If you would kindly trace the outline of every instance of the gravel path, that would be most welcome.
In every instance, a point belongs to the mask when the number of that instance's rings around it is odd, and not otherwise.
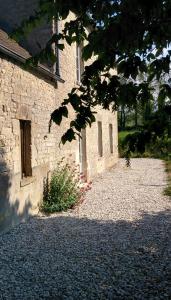
[[[171,234],[169,230],[171,210],[171,202],[168,197],[163,196],[162,192],[166,184],[166,177],[163,164],[160,160],[148,159],[133,159],[130,170],[126,168],[123,161],[119,162],[118,166],[100,176],[94,181],[92,190],[88,192],[85,202],[77,210],[49,217],[39,216],[31,219],[26,223],[21,224],[9,232],[4,234],[0,238],[0,299],[6,300],[65,299],[71,300],[94,299],[128,299],[132,300],[137,299],[171,299]]]

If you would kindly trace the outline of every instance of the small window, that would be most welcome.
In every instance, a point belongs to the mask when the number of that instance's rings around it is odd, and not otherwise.
[[[79,82],[81,82],[81,77],[84,70],[84,66],[82,58],[82,46],[77,44],[76,47],[76,68],[77,82],[81,83]]]
[[[21,170],[22,178],[30,176],[32,176],[31,159],[31,121],[20,120],[20,131],[21,149]]]
[[[110,150],[111,155],[113,152],[113,125],[111,124],[109,124],[109,136]]]
[[[98,152],[100,157],[104,156],[103,155],[103,148],[102,133],[102,122],[99,121],[98,124]]]
[[[57,59],[55,64],[54,66],[54,70],[55,74],[59,76],[60,75],[59,68],[59,49],[55,43],[55,55]],[[57,34],[59,33],[59,29],[58,20],[54,20],[54,33]]]

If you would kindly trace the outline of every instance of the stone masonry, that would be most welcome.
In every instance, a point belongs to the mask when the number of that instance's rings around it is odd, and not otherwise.
[[[66,45],[65,50],[59,54],[60,70],[60,76],[65,82],[56,81],[43,75],[36,70],[29,71],[24,69],[22,64],[9,56],[0,53],[0,230],[6,229],[36,212],[43,195],[43,183],[50,173],[55,167],[58,160],[63,156],[68,157],[71,153],[73,159],[80,164],[80,151],[83,151],[84,160],[82,169],[90,180],[100,172],[114,165],[117,161],[118,156],[117,135],[117,113],[114,114],[108,111],[102,111],[99,107],[96,117],[97,121],[91,128],[87,128],[85,135],[86,141],[80,149],[78,140],[60,147],[59,146],[61,136],[68,127],[74,113],[71,108],[69,118],[64,121],[60,127],[53,124],[49,134],[48,127],[51,112],[60,105],[61,101],[66,97],[68,92],[76,85],[76,44],[70,47]],[[26,120],[31,121],[31,156],[32,176],[23,180],[21,172],[21,149],[20,120]],[[103,157],[99,157],[98,152],[98,147],[97,122],[102,122]],[[109,124],[113,124],[113,153],[110,153],[109,130]]]

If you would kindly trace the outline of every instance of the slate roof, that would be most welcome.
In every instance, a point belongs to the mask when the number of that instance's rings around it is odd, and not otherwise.
[[[1,29],[0,30],[0,47],[1,47],[5,48],[21,57],[25,59],[29,58],[30,56],[29,52],[23,48],[14,40],[9,37],[8,34]]]
[[[26,50],[22,47],[14,40],[9,37],[8,34],[1,29],[0,30],[0,52],[2,52],[9,56],[14,58],[19,61],[23,63],[25,63],[25,60],[29,58],[31,56],[27,50]],[[36,67],[36,70],[50,77],[63,83],[64,83],[64,81],[59,75],[55,74],[43,65],[42,66],[41,64]]]

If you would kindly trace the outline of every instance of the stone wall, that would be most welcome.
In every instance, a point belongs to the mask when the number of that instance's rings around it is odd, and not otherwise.
[[[1,227],[6,228],[11,221],[15,223],[20,215],[22,219],[31,213],[36,208],[42,197],[43,191],[43,181],[47,176],[49,171],[53,169],[60,157],[73,153],[73,158],[78,157],[78,151],[77,142],[72,142],[72,147],[68,144],[61,149],[59,148],[60,138],[69,124],[68,120],[60,127],[53,125],[50,134],[48,131],[48,126],[51,112],[57,107],[66,95],[66,90],[64,93],[64,88],[61,83],[57,88],[54,83],[38,76],[25,70],[19,65],[6,58],[1,58],[0,61],[0,171],[1,175],[0,180],[0,221]],[[31,125],[32,143],[31,147],[32,153],[32,178],[24,183],[21,178],[21,160],[20,137],[20,120],[31,120]],[[74,82],[69,80],[65,84],[65,88],[69,90]]]
[[[60,127],[53,124],[49,134],[48,127],[51,112],[60,105],[61,101],[65,98],[73,86],[76,86],[76,46],[69,47],[67,44],[65,50],[60,53],[60,74],[65,83],[51,81],[50,79],[44,77],[35,71],[33,72],[25,70],[22,65],[11,59],[2,55],[0,57],[0,230],[6,229],[24,219],[38,210],[38,205],[42,198],[44,181],[55,167],[58,160],[63,156],[67,157],[71,153],[73,158],[78,164],[80,160],[79,145],[79,140],[67,144],[59,149],[59,145],[61,136],[68,127],[71,119],[75,115],[71,108],[69,118],[64,121]],[[103,157],[99,157],[98,152],[97,123],[90,128],[86,128],[86,142],[83,147],[85,155],[84,168],[88,178],[92,178],[107,168],[113,166],[117,161],[118,154],[117,143],[117,115],[109,112],[98,109],[97,120],[102,121],[103,139]],[[21,174],[21,153],[20,120],[27,120],[31,121],[31,151],[32,177],[23,180]],[[114,153],[110,154],[109,129],[109,123],[113,124],[114,136]]]
[[[109,111],[105,111],[101,109],[97,109],[98,112],[96,117],[96,121],[91,128],[87,128],[87,164],[88,172],[87,172],[90,178],[94,178],[97,174],[102,172],[106,169],[111,168],[116,162],[117,164],[118,156],[118,136],[117,117],[117,113],[110,113]],[[98,149],[98,122],[99,120],[102,124],[102,133],[103,149],[103,153],[102,157],[99,156]],[[109,128],[109,124],[112,124],[113,130],[113,153],[110,152],[110,145]]]

